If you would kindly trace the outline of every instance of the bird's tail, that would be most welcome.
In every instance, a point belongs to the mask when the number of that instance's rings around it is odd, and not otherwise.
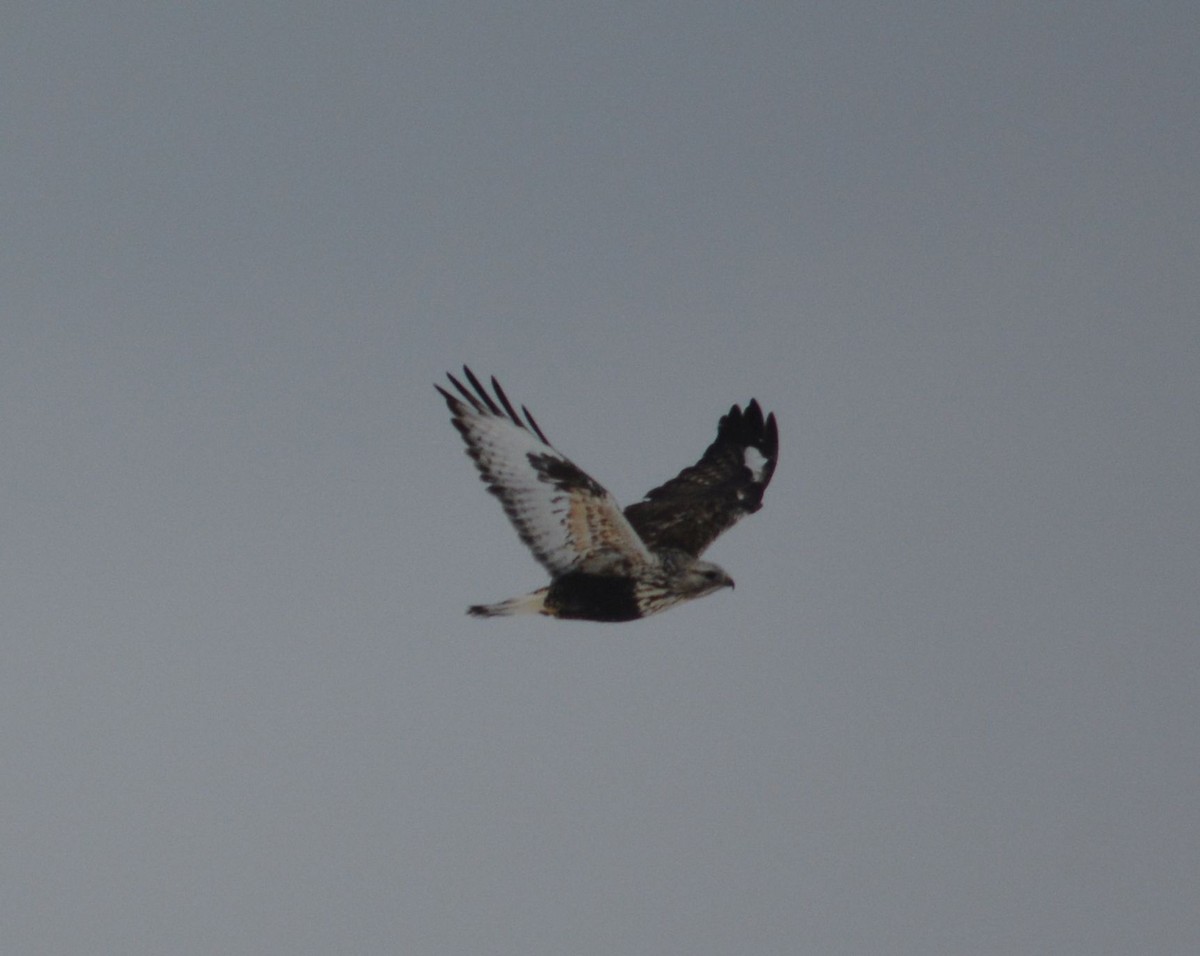
[[[475,605],[468,608],[468,615],[480,617],[509,616],[523,614],[548,614],[545,605],[545,599],[548,588],[542,588],[535,592],[492,604],[484,605]]]

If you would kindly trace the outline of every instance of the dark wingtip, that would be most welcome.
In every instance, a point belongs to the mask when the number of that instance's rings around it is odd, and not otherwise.
[[[464,364],[461,371],[468,384],[465,384],[448,371],[445,376],[458,392],[459,396],[453,395],[436,383],[434,387],[444,397],[452,411],[456,413],[464,407],[464,400],[479,414],[506,417],[519,427],[529,429],[545,444],[551,444],[525,405],[520,407],[526,419],[523,422],[515,407],[494,375],[490,380],[494,395],[487,389],[468,365]]]
[[[460,402],[463,398],[477,411],[482,411],[483,407],[473,393],[458,379],[452,374],[448,372],[446,374],[448,381],[455,387],[462,399],[454,397],[454,401]]]
[[[512,404],[495,376],[491,376],[491,384],[496,395],[499,399],[510,419],[519,426],[524,427]]]
[[[498,416],[502,416],[503,412],[489,393],[469,367],[464,364],[463,369],[464,374],[475,391],[484,402],[489,411]]]
[[[462,401],[456,396],[452,394],[435,382],[433,386],[446,402],[448,407],[453,414],[457,415],[459,410],[463,408]]]
[[[544,434],[539,425],[526,406],[522,405],[521,409],[529,426],[532,430],[546,445],[551,444]]]
[[[735,441],[761,448],[764,452],[777,447],[777,427],[774,412],[767,415],[765,419],[761,406],[753,397],[743,409],[735,403],[719,423],[719,434]]]

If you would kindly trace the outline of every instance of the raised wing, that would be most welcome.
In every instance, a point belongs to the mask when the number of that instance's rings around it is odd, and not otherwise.
[[[490,492],[498,498],[520,537],[541,564],[555,577],[576,570],[600,574],[622,574],[654,560],[609,493],[599,484],[552,447],[528,410],[522,406],[523,421],[494,377],[490,380],[496,397],[491,396],[467,366],[462,367],[471,389],[447,374],[459,396],[435,386],[450,408],[452,419]]]
[[[774,472],[778,453],[778,431],[774,413],[765,418],[756,400],[751,400],[744,412],[737,404],[719,422],[717,437],[697,463],[685,469],[676,477],[649,492],[644,499],[626,508],[624,514],[637,533],[651,550],[677,549],[697,557],[723,532],[744,516],[760,509],[764,492]]]

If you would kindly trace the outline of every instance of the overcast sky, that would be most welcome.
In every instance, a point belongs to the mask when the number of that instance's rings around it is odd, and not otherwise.
[[[1200,951],[1200,87],[1195,3],[612,3],[50,2],[8,4],[0,33],[0,310],[0,760],[0,935],[11,954],[883,954],[1180,954]],[[530,591],[545,579],[473,472],[432,383],[464,363],[499,378],[564,452],[627,503],[698,458],[730,404],[756,397],[781,423],[781,462],[763,508],[708,551],[739,586],[632,625],[466,618],[465,607]]]

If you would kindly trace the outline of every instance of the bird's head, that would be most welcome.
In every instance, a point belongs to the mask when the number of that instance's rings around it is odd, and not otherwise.
[[[732,578],[719,566],[711,562],[697,560],[680,570],[676,587],[689,598],[701,597],[724,587],[734,588],[735,584]]]
[[[642,577],[636,587],[636,594],[642,616],[654,614],[683,602],[699,598],[725,587],[735,587],[732,578],[716,564],[696,559],[682,551],[669,550],[659,553],[660,562],[659,573]]]

